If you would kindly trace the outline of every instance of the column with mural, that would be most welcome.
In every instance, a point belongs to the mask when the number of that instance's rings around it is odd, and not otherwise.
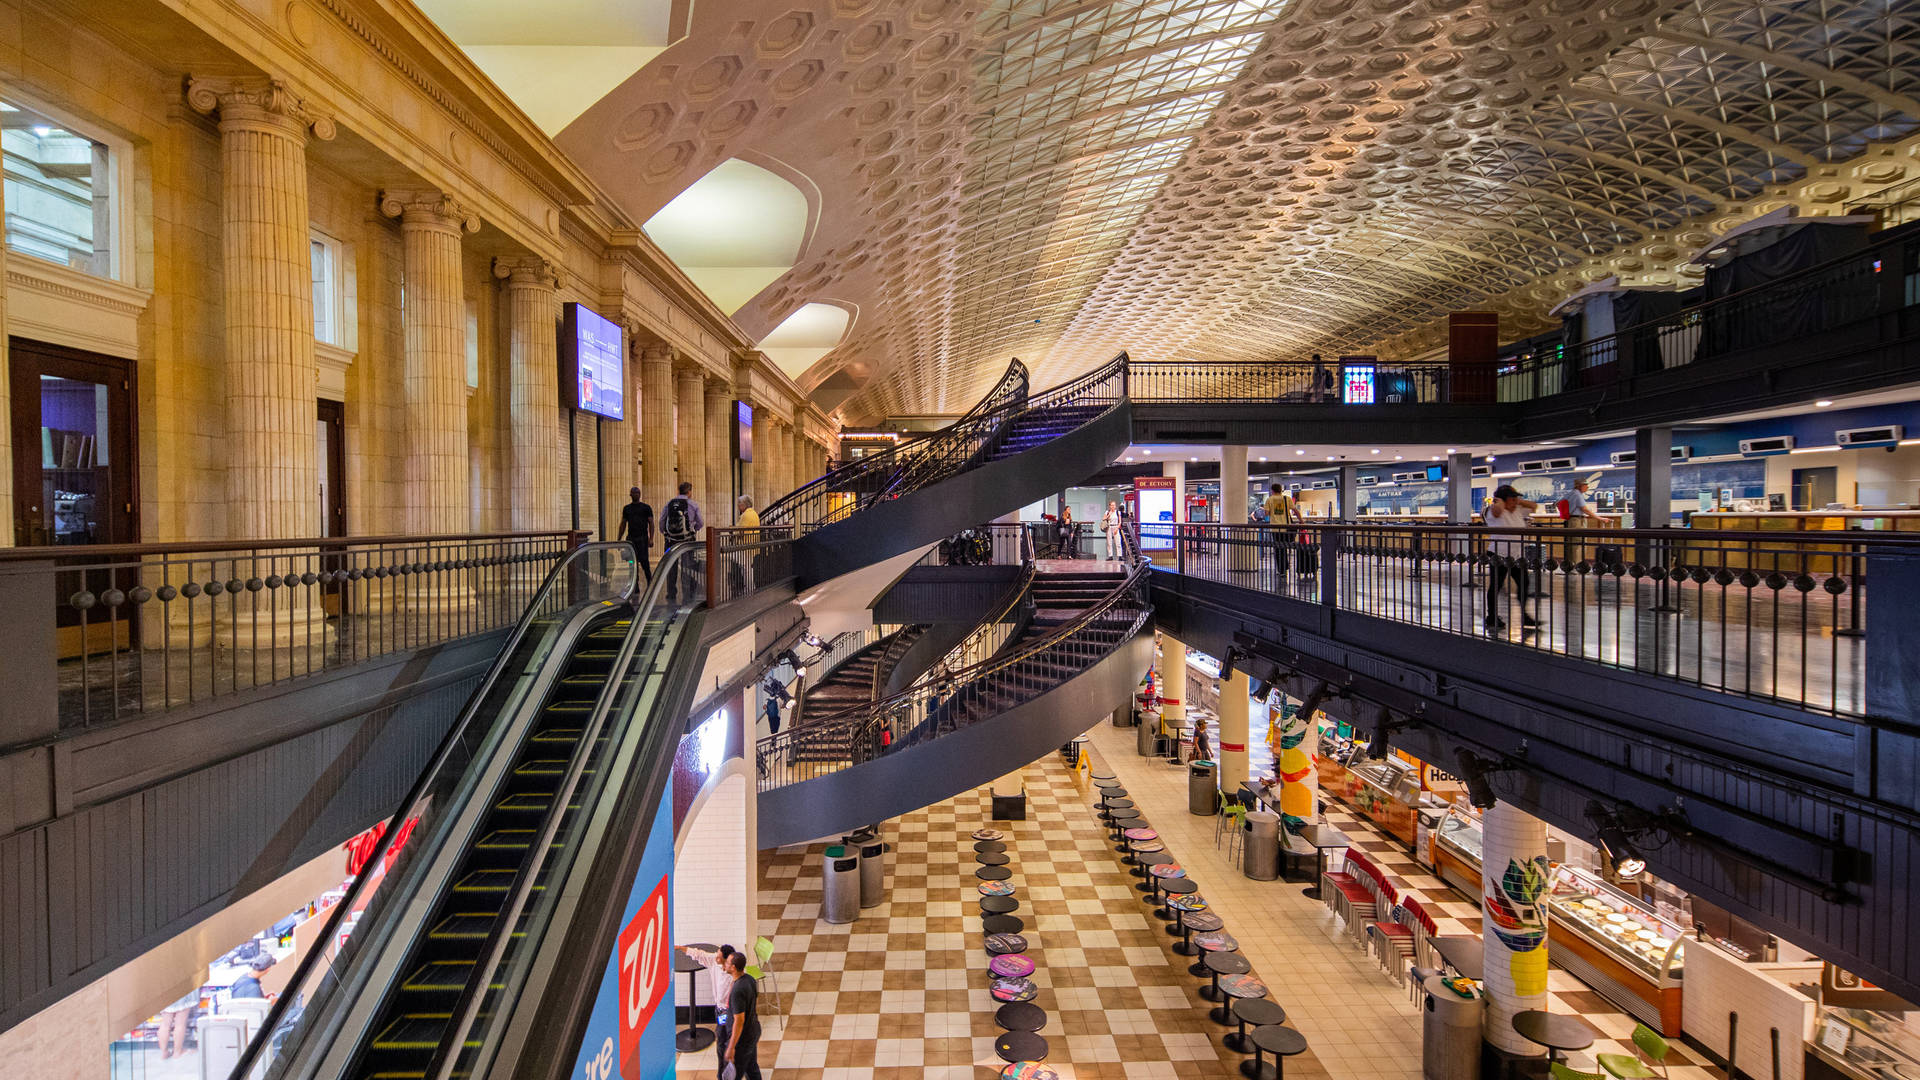
[[[1485,811],[1482,822],[1483,847],[1482,896],[1486,1010],[1484,1036],[1495,1047],[1512,1055],[1538,1055],[1542,1049],[1513,1030],[1512,1020],[1519,1012],[1547,1008],[1548,951],[1546,894],[1550,881],[1546,845],[1547,836],[1545,823],[1503,801]]]
[[[1317,710],[1311,715],[1276,692],[1269,700],[1268,706],[1276,768],[1281,783],[1280,806],[1283,828],[1295,836],[1311,821],[1318,788],[1318,780],[1314,762],[1318,741]]]

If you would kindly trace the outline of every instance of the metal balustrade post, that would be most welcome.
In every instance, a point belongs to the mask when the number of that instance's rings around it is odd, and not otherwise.
[[[1320,604],[1329,612],[1338,605],[1338,585],[1339,581],[1338,562],[1343,546],[1343,530],[1329,525],[1321,530],[1319,560],[1320,590]]]
[[[1911,723],[1920,722],[1920,621],[1912,616],[1920,607],[1920,550],[1868,545],[1866,549],[1867,573],[1875,583],[1876,601],[1867,607],[1866,624],[1871,653],[1867,656],[1865,705],[1867,714]],[[1873,739],[1861,739],[1863,759],[1874,756]]]

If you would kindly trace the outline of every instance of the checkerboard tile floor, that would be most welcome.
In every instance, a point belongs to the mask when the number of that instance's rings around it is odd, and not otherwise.
[[[1072,772],[1051,755],[1026,769],[1027,821],[990,822],[988,791],[983,788],[890,822],[883,831],[892,845],[889,899],[846,927],[819,922],[821,845],[796,846],[762,854],[759,929],[773,940],[782,1016],[767,1018],[760,1059],[780,1080],[986,1080],[1004,1066],[991,1047],[998,1034],[982,942],[971,831],[985,826],[1002,830],[1040,994],[1035,1000],[1047,1013],[1048,1062],[1064,1080],[1144,1079],[1236,1076],[1243,1057],[1219,1045],[1226,1029],[1209,1021],[1196,979],[1142,899]],[[1327,1075],[1310,1051],[1287,1061],[1291,1080],[1323,1080]],[[683,1058],[681,1075],[709,1075],[714,1058],[710,1051]]]

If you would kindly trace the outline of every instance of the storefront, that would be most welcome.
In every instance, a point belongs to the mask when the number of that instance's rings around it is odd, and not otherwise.
[[[1382,831],[1399,840],[1426,862],[1427,836],[1461,787],[1454,777],[1398,750],[1381,759],[1369,759],[1366,740],[1353,738],[1351,728],[1323,721],[1315,765],[1321,793],[1336,797],[1374,822]],[[1477,896],[1479,887],[1476,873],[1469,893]]]

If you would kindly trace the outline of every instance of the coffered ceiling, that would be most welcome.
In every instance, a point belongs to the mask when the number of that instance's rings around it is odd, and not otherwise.
[[[1725,224],[1793,198],[1815,210],[1920,171],[1910,140],[1896,153],[1862,156],[1914,133],[1920,113],[1920,5],[1874,0],[735,0],[694,5],[685,35],[577,116],[557,140],[642,221],[721,163],[736,158],[801,181],[814,220],[799,260],[735,313],[747,332],[764,336],[807,302],[859,311],[846,338],[807,373],[808,386],[837,373],[860,383],[847,417],[960,411],[1017,355],[1043,385],[1065,379],[1125,349],[1142,358],[1248,359],[1348,352],[1406,353],[1433,341],[1435,321],[1464,308],[1500,310],[1508,337],[1539,329],[1549,307],[1581,282],[1615,272],[1649,284],[1685,284],[1680,262]]]

